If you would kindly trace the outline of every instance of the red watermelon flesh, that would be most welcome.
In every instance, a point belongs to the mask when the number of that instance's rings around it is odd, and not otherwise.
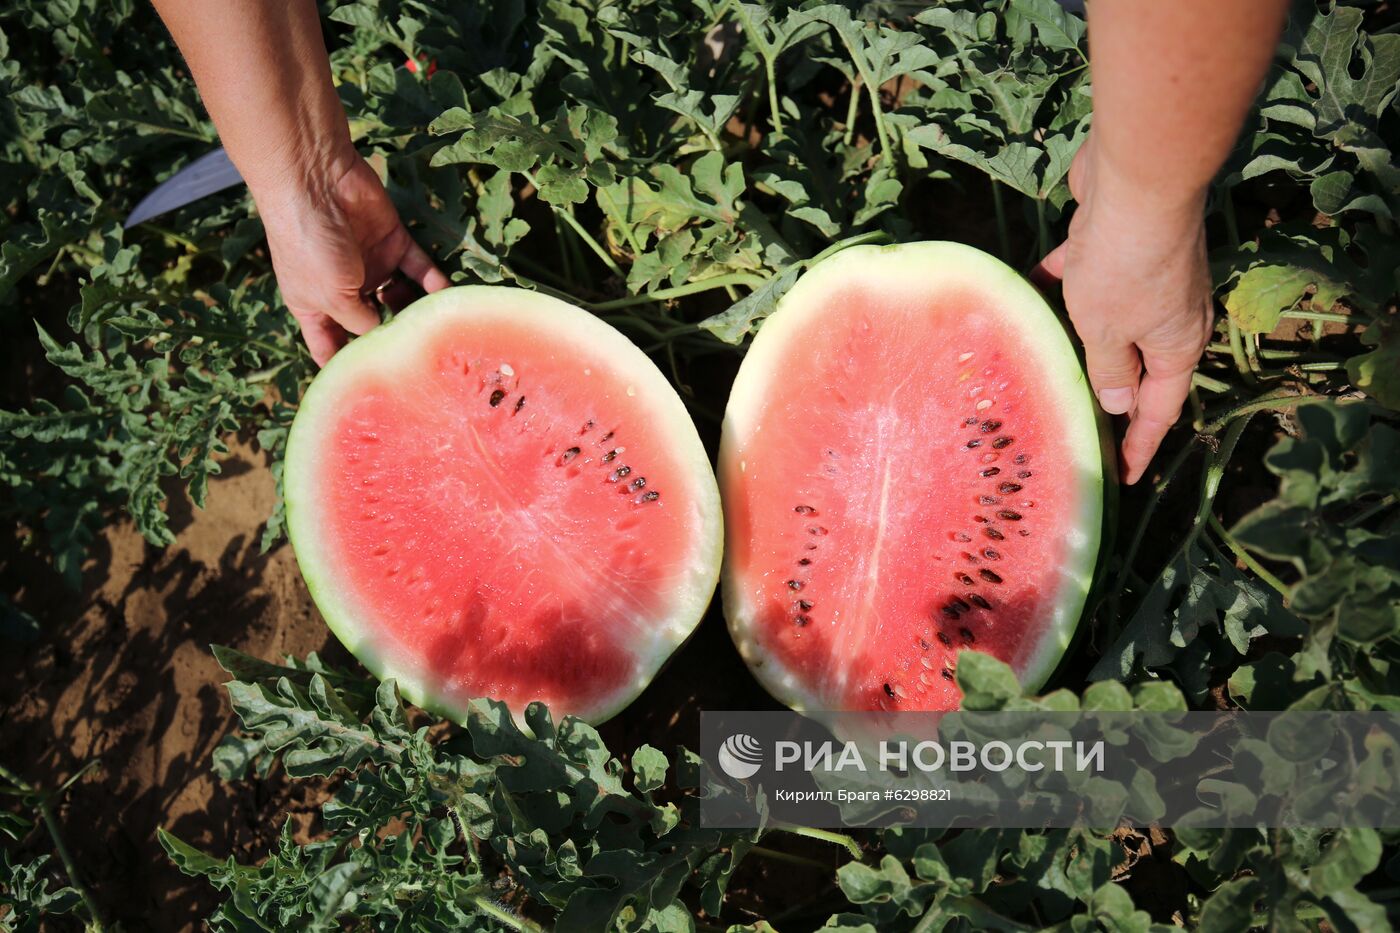
[[[313,384],[294,423],[285,476],[289,524],[300,565],[323,614],[337,635],[376,675],[396,678],[406,697],[458,719],[475,696],[503,699],[517,711],[533,700],[597,722],[634,698],[704,613],[717,578],[721,534],[717,494],[705,452],[681,402],[647,357],[608,325],[572,306],[521,289],[454,288],[425,299],[339,353]]]
[[[1096,409],[1064,329],[1037,293],[1007,266],[971,248],[943,242],[849,249],[807,272],[764,324],[742,367],[727,410],[719,464],[727,525],[725,607],[735,641],[760,680],[780,699],[802,710],[948,710],[958,706],[957,652],[974,647],[1007,661],[1030,687],[1039,686],[1061,656],[1079,619],[1096,560],[1100,533],[1103,475]]]

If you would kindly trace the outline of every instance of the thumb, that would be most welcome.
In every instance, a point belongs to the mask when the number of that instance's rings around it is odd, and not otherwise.
[[[351,334],[361,335],[371,330],[381,322],[380,315],[375,307],[363,296],[356,292],[338,292],[328,299],[327,306],[320,310]]]
[[[1031,271],[1029,277],[1033,284],[1044,289],[1063,279],[1068,240],[1056,247],[1041,260]]]
[[[1109,414],[1125,414],[1132,410],[1140,380],[1141,370],[1141,359],[1136,346],[1130,343],[1085,343],[1087,369],[1090,382],[1102,408]]]

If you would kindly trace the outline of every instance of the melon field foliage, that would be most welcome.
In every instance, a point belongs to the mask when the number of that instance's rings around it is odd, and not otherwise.
[[[581,304],[622,330],[659,363],[708,437],[716,434],[726,383],[750,336],[804,268],[851,244],[945,238],[975,244],[1025,271],[1063,236],[1071,209],[1065,174],[1092,121],[1085,24],[1050,0],[769,4],[702,0],[365,0],[321,5],[334,74],[356,138],[417,238],[455,282],[524,285]],[[1112,930],[1386,930],[1400,920],[1400,830],[885,830],[847,834],[774,824],[754,832],[702,829],[696,816],[699,758],[661,730],[640,747],[608,747],[595,728],[532,706],[523,732],[502,705],[483,697],[460,728],[405,708],[394,685],[311,658],[259,659],[215,647],[234,715],[210,765],[229,782],[330,780],[315,839],[296,839],[288,822],[275,848],[248,859],[160,834],[167,857],[220,892],[213,930],[753,931]],[[1219,321],[1186,410],[1143,482],[1117,495],[1113,544],[1073,655],[1042,697],[1026,697],[1007,667],[968,653],[956,677],[981,708],[1400,710],[1400,234],[1399,26],[1392,3],[1299,0],[1240,142],[1210,193],[1208,224]],[[136,0],[10,0],[0,12],[0,336],[10,363],[0,421],[0,502],[18,551],[40,555],[77,588],[96,535],[111,522],[131,522],[154,547],[172,545],[171,496],[204,506],[236,435],[256,445],[276,477],[297,400],[316,371],[279,299],[256,210],[240,187],[125,231],[121,220],[150,188],[218,143],[180,58],[149,6]],[[0,761],[0,929],[74,929],[101,921],[103,907],[58,839],[86,831],[55,817],[64,788],[36,788],[15,760]],[[0,593],[0,642],[34,641],[56,624]],[[1176,866],[1171,899],[1133,875],[1145,850]],[[263,549],[286,546],[280,507],[261,529]],[[673,664],[661,677],[707,677]]]

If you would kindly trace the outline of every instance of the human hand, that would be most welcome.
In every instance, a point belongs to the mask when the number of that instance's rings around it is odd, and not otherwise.
[[[1070,189],[1079,205],[1071,221],[1067,240],[1043,259],[1038,272],[1063,281],[1064,301],[1075,329],[1084,345],[1089,379],[1101,406],[1109,414],[1128,414],[1131,420],[1121,448],[1126,484],[1134,484],[1142,476],[1168,430],[1176,422],[1189,391],[1194,371],[1213,328],[1212,284],[1207,261],[1203,215],[1204,191],[1177,200],[1163,196],[1154,186],[1128,182],[1094,149],[1092,133],[1076,156],[1069,175]]]
[[[254,192],[265,225],[274,268],[284,302],[300,325],[307,346],[316,363],[323,366],[349,339],[349,334],[363,334],[381,322],[373,297],[376,290],[398,270],[428,293],[447,287],[449,281],[407,232],[377,175],[359,154],[349,148],[341,157],[325,161],[325,168],[298,173],[289,181],[280,181],[276,193]]]

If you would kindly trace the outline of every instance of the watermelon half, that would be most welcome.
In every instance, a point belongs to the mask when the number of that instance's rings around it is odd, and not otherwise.
[[[972,647],[1007,661],[1032,690],[1044,682],[1066,650],[1082,613],[1099,553],[1105,476],[1097,407],[1064,326],[1030,284],[1003,263],[975,249],[951,242],[846,249],[808,271],[784,297],[756,336],[733,386],[724,422],[719,467],[727,529],[723,604],[734,641],[756,676],[782,703],[804,710],[951,710],[961,699],[954,680],[957,652]]]
[[[284,477],[289,532],[303,574],[326,621],[342,642],[378,677],[396,679],[405,698],[460,721],[473,697],[501,698],[519,713],[531,700],[597,723],[632,701],[697,624],[716,589],[722,545],[722,518],[711,464],[683,403],[653,363],[619,332],[582,309],[531,291],[500,287],[459,287],[429,295],[338,353],[307,391],[291,430]]]

